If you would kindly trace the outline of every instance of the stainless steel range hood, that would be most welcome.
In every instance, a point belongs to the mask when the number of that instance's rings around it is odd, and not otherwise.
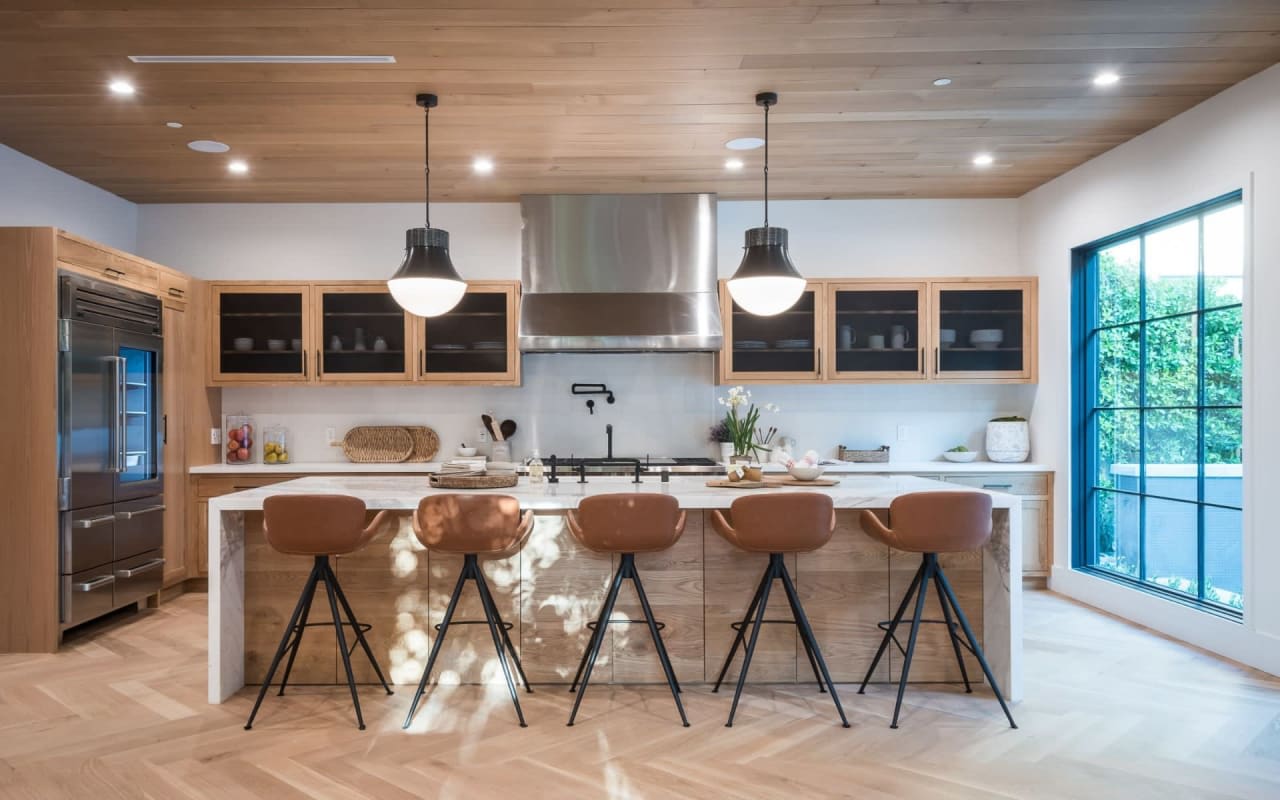
[[[723,339],[716,280],[716,196],[712,194],[636,194],[632,195],[528,195],[521,198],[523,221],[522,269],[523,291],[519,328],[520,348],[527,352],[719,351]]]

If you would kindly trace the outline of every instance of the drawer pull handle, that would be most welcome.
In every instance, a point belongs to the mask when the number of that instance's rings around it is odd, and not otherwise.
[[[1012,484],[1007,483],[1005,484],[983,484],[983,489],[993,490],[1006,489],[1012,489]]]
[[[126,520],[131,520],[139,516],[165,510],[166,505],[158,505],[139,510],[117,512],[115,516],[119,519]]]
[[[152,571],[164,565],[166,559],[162,558],[156,558],[139,566],[128,569],[122,569],[116,570],[116,577],[127,579]]]
[[[106,524],[115,520],[115,515],[106,515],[92,518],[77,520],[72,523],[72,527],[83,529],[87,529]]]
[[[90,581],[73,584],[73,589],[78,592],[89,592],[114,583],[116,579],[114,575],[102,576]]]
[[[181,289],[174,287],[169,287],[167,291],[170,296],[177,298],[181,298],[185,296],[185,291]]]

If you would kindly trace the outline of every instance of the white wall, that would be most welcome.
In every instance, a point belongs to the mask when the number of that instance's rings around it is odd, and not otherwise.
[[[1280,303],[1280,108],[1280,69],[1279,65],[1233,87],[1168,122],[1025,195],[1019,203],[1021,262],[1041,277],[1041,380],[1032,415],[1038,458],[1058,469],[1054,588],[1147,625],[1274,673],[1280,673],[1280,584],[1268,570],[1280,568],[1280,540],[1272,522],[1280,516],[1280,496],[1269,489],[1277,473],[1268,458],[1280,450],[1280,420],[1271,406],[1280,395],[1280,371],[1275,370],[1274,342],[1280,341],[1280,316],[1270,312]],[[1244,189],[1251,270],[1246,274],[1245,335],[1245,573],[1246,613],[1243,627],[1070,571],[1070,481],[1069,281],[1071,248],[1237,189]]]
[[[0,226],[55,226],[108,245],[132,252],[136,244],[138,208],[135,204],[28,157],[0,143]]]
[[[447,448],[474,439],[477,415],[488,408],[521,424],[515,450],[602,452],[606,422],[616,425],[616,452],[679,455],[711,454],[705,432],[718,416],[711,355],[544,355],[524,359],[524,386],[517,389],[396,388],[375,390],[318,388],[224,389],[224,409],[256,412],[260,424],[282,422],[295,434],[294,460],[337,460],[342,453],[324,445],[323,430],[379,421],[424,422],[438,429]],[[421,207],[415,204],[143,205],[139,221],[139,253],[210,279],[366,279],[388,277],[401,257],[404,228],[421,224]],[[790,228],[793,258],[807,275],[897,277],[1017,274],[1016,200],[782,201],[771,206],[771,222]],[[753,387],[759,399],[782,404],[784,412],[772,420],[802,448],[833,454],[836,446],[892,446],[894,461],[930,459],[956,443],[979,447],[985,420],[1000,414],[1028,413],[1035,389],[1015,386],[826,386],[822,387]],[[433,224],[450,230],[453,260],[466,277],[516,279],[520,273],[520,215],[517,203],[433,205]],[[759,203],[727,202],[719,204],[719,266],[723,276],[737,268],[744,229],[761,224]],[[618,403],[589,416],[581,400],[569,396],[572,381],[604,381],[617,391]],[[911,426],[906,440],[896,440],[899,424]]]

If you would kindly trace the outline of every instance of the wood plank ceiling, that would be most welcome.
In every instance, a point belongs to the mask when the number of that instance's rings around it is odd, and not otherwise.
[[[761,150],[742,154],[745,170],[727,171],[725,141],[762,132],[754,92],[774,89],[782,98],[771,117],[771,194],[776,197],[1015,197],[1280,60],[1280,3],[1275,0],[974,0],[966,2],[843,0],[307,0],[196,2],[173,0],[6,0],[0,7],[0,142],[136,202],[303,201],[412,201],[421,199],[422,114],[412,100],[420,90],[439,93],[442,106],[432,114],[432,198],[467,201],[510,200],[522,193],[708,190],[734,199],[759,196]],[[384,54],[396,57],[392,65],[141,65],[126,59],[134,54]],[[209,137],[232,145],[227,156],[192,153],[185,143]],[[131,99],[109,95],[105,85],[113,78],[129,79],[138,89]],[[1113,88],[1096,88],[1090,79],[1108,67],[1123,77]],[[470,162],[482,154],[497,162],[492,176],[473,175]],[[249,176],[229,176],[225,163],[234,155],[250,162]],[[978,151],[995,155],[993,167],[977,170],[970,161]]]

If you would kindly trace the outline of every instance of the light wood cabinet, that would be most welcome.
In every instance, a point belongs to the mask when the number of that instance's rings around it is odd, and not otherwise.
[[[158,293],[161,267],[146,260],[74,235],[65,231],[58,231],[57,258],[59,267],[100,279],[118,283],[154,294]]]
[[[973,383],[1034,383],[1037,379],[1037,280],[1033,278],[1000,278],[992,279],[828,279],[810,282],[804,296],[793,308],[769,318],[752,315],[734,305],[723,280],[720,285],[724,338],[717,373],[720,383],[908,383],[938,381]]]
[[[305,383],[313,380],[315,368],[309,357],[315,349],[314,326],[310,324],[312,290],[309,284],[281,283],[228,284],[215,282],[211,287],[211,323],[209,336],[211,383],[215,385]]]
[[[1034,383],[1037,378],[1037,282],[1033,279],[973,279],[930,282],[931,340],[933,359],[931,379],[939,381],[998,383]]]
[[[826,293],[822,282],[810,282],[801,297],[793,307],[774,316],[760,316],[749,313],[736,304],[729,294],[726,280],[719,283],[723,325],[723,344],[719,362],[720,383],[779,383],[798,384],[823,382],[822,344],[826,318],[824,311]]]
[[[428,320],[407,313],[396,304],[383,281],[349,282],[225,282],[212,284],[209,386],[296,384],[478,384],[504,386],[520,385],[520,363],[516,322],[520,284],[513,281],[470,281],[468,292],[455,310]]]
[[[158,293],[167,307],[180,308],[184,309],[191,298],[192,288],[192,281],[182,274],[170,269],[161,269],[158,274]]]
[[[189,324],[185,308],[172,307],[166,298],[163,314],[164,345],[162,354],[164,373],[162,384],[163,438],[163,482],[165,501],[163,542],[165,563],[163,581],[165,588],[178,583],[187,576],[187,548],[189,523],[186,498],[187,440],[187,406],[184,400],[187,370],[185,363],[197,337]]]
[[[418,359],[416,379],[423,382],[441,384],[520,385],[520,356],[516,325],[519,297],[519,284],[515,282],[468,281],[468,290],[456,308],[445,314],[434,318],[412,318],[417,334]]]

